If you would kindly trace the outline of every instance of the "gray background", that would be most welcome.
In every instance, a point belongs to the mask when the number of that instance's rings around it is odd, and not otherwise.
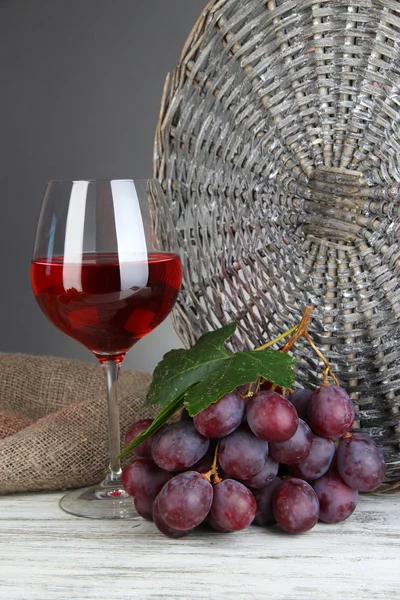
[[[29,269],[36,222],[46,182],[51,179],[151,177],[153,139],[158,117],[161,94],[166,74],[176,66],[183,45],[197,18],[206,4],[206,0],[0,0],[0,254],[1,258],[0,309],[0,351],[34,353],[93,360],[89,351],[57,330],[42,314],[36,303],[30,287]],[[128,353],[124,366],[152,371],[164,352],[181,344],[168,320]]]

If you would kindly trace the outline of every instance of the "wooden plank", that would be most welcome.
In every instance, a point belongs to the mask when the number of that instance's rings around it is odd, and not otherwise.
[[[64,513],[57,507],[61,493],[8,495],[0,498],[0,599],[11,600],[151,599],[221,599],[322,600],[343,598],[347,600],[400,599],[400,494],[383,496],[363,496],[352,518],[337,526],[319,524],[310,532],[296,536],[284,533],[275,528],[265,529],[252,526],[248,530],[232,534],[221,534],[199,531],[181,540],[171,540],[161,535],[152,524],[139,518],[126,521],[100,521],[75,518]]]

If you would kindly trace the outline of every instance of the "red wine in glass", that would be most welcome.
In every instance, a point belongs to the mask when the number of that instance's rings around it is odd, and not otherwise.
[[[108,475],[99,485],[69,492],[60,501],[61,508],[70,514],[92,518],[128,518],[136,515],[131,497],[124,491],[121,481],[119,412],[117,398],[117,383],[119,371],[126,352],[137,342],[154,329],[168,316],[176,300],[181,283],[182,271],[178,250],[176,233],[171,218],[171,211],[160,183],[155,180],[127,180],[52,181],[48,184],[39,217],[31,266],[31,282],[35,297],[43,313],[56,327],[88,348],[99,360],[105,376],[108,406],[109,462]]]
[[[31,270],[32,287],[37,301],[42,311],[51,322],[65,333],[84,345],[101,360],[108,359],[111,355],[116,360],[122,360],[128,350],[139,340],[156,328],[169,314],[176,300],[182,277],[181,261],[176,253],[150,253],[146,261],[140,259],[121,264],[116,254],[108,254],[88,253],[83,255],[81,265],[66,264],[62,256],[53,257],[49,260],[39,259],[32,261]]]

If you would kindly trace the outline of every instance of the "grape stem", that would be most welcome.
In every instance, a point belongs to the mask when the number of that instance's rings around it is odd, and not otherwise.
[[[252,384],[250,384],[250,386],[246,396],[246,398],[250,397],[258,393],[261,383],[262,378],[260,377],[258,377],[256,382],[255,387],[253,391],[251,389]]]
[[[272,346],[286,337],[296,331],[296,330],[301,324],[301,322],[300,322],[288,330],[272,340],[263,345],[259,347],[255,348],[255,351],[260,351],[265,350]]]
[[[323,380],[322,385],[324,386],[329,385],[328,376],[332,378],[337,386],[341,385],[333,372],[329,363],[320,350],[314,344],[308,331],[308,327],[311,319],[312,306],[307,305],[304,312],[302,319],[291,338],[286,343],[281,351],[286,353],[290,351],[293,346],[298,340],[299,338],[304,337],[306,340],[323,363],[325,367],[323,370]]]
[[[210,471],[207,472],[202,475],[210,482],[210,483],[214,485],[221,482],[222,478],[219,476],[217,462],[218,464],[218,457],[219,451],[220,441],[219,439],[215,449],[213,462]]]
[[[328,375],[330,375],[334,381],[337,386],[339,386],[339,382],[334,373],[332,372],[330,364],[321,352],[315,345],[307,331],[304,336],[307,341],[325,365],[325,369],[323,371],[323,385],[329,385],[328,379]]]
[[[244,398],[248,398],[254,395],[252,390],[253,384],[254,383],[250,383],[248,387],[248,389],[244,397]]]

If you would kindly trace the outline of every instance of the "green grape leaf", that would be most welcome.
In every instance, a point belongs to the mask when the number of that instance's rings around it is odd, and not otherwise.
[[[292,367],[296,361],[285,353],[272,350],[229,352],[224,344],[236,332],[237,324],[232,323],[215,331],[209,332],[200,337],[194,346],[188,350],[172,350],[165,355],[154,371],[152,382],[146,397],[146,405],[157,405],[162,408],[149,427],[138,436],[121,452],[117,458],[124,457],[168,421],[168,419],[184,405],[192,417],[240,385],[256,381],[260,377],[282,388],[289,388],[293,384],[295,377]]]
[[[155,368],[152,381],[146,397],[146,405],[157,405],[161,407],[165,406],[186,392],[190,387],[207,378],[222,364],[233,355],[224,347],[224,343],[236,332],[237,323],[232,323],[217,330],[209,332],[201,336],[193,347],[188,350],[173,350],[164,355],[163,359]]]
[[[185,404],[190,416],[195,415],[220,399],[223,395],[234,390],[240,385],[256,381],[259,376],[283,388],[289,388],[294,383],[295,375],[292,368],[296,361],[286,354],[277,351],[269,350],[264,352],[252,351],[238,352],[230,356],[220,364],[208,377],[189,388],[185,395]]]

